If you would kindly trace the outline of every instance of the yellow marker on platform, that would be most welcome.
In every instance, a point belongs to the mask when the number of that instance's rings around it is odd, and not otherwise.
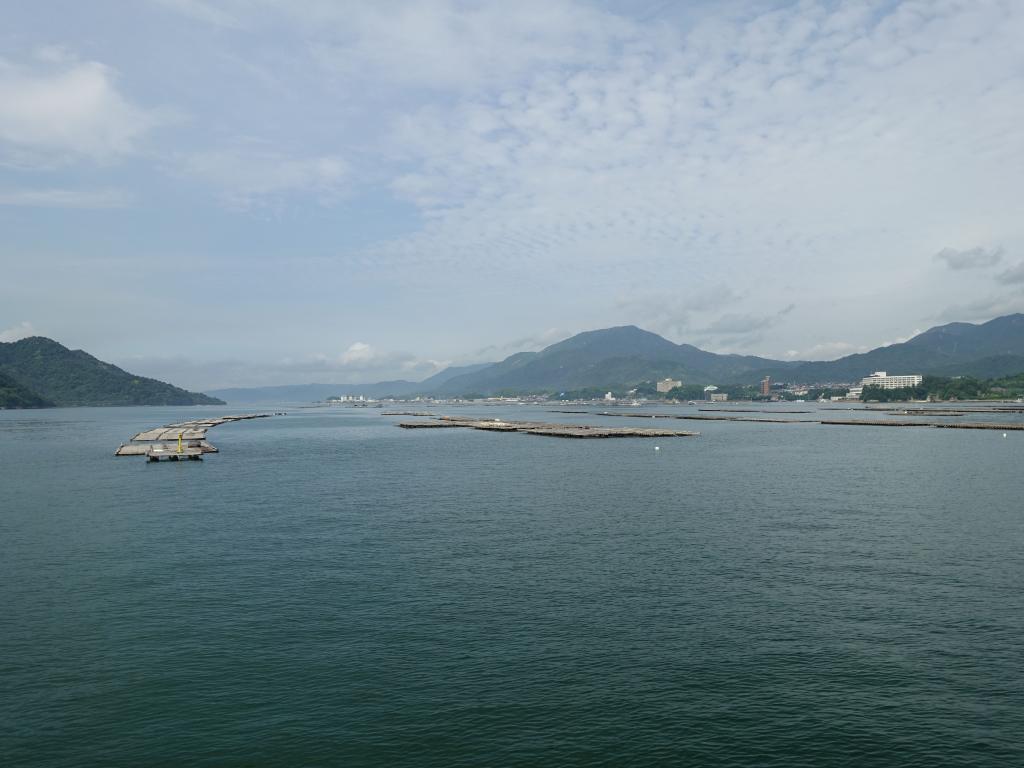
[[[179,432],[178,438],[178,442],[177,453],[179,454],[183,453],[182,438],[184,432]]]

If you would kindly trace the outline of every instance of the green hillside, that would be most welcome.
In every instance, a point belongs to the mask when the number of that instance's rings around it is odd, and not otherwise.
[[[9,375],[0,370],[0,409],[44,408],[53,406],[54,404],[25,387]]]
[[[73,351],[50,339],[42,337],[32,337],[11,343],[0,343],[0,371],[41,397],[58,406],[182,405],[225,404],[221,400],[199,393],[190,392],[157,380],[134,375],[79,350]]]
[[[779,361],[753,356],[712,353],[687,344],[677,344],[631,325],[581,333],[536,352],[517,353],[498,363],[449,378],[433,390],[434,394],[567,392],[595,388],[614,389],[666,377],[683,379],[687,384],[754,385],[767,374],[775,381],[808,383],[855,382],[877,370],[952,376],[969,375],[984,379],[1008,375],[1024,369],[1024,314],[1003,316],[982,324],[956,323],[935,327],[907,341],[830,361]]]

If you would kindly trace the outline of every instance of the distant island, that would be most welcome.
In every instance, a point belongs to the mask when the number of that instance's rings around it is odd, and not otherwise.
[[[40,408],[60,406],[191,405],[225,405],[224,401],[201,393],[190,392],[158,380],[134,375],[80,350],[71,350],[55,341],[39,336],[0,344],[0,408]]]

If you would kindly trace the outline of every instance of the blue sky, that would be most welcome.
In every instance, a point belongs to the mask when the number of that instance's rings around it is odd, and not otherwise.
[[[194,387],[423,377],[450,363],[478,362],[545,345],[580,330],[630,323],[713,350],[821,360],[902,339],[932,325],[1024,310],[1024,47],[1024,5],[1016,2],[547,2],[487,3],[437,0],[361,3],[267,0],[12,3],[0,36],[0,341],[38,332],[136,371]]]

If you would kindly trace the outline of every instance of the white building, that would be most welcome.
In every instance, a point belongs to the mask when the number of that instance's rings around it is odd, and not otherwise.
[[[884,371],[877,371],[870,376],[863,378],[861,383],[863,387],[874,386],[886,389],[909,388],[918,386],[922,383],[923,379],[922,375],[889,375]]]
[[[670,378],[667,378],[656,382],[656,391],[659,393],[666,393],[675,388],[682,386],[682,380],[674,380]]]

